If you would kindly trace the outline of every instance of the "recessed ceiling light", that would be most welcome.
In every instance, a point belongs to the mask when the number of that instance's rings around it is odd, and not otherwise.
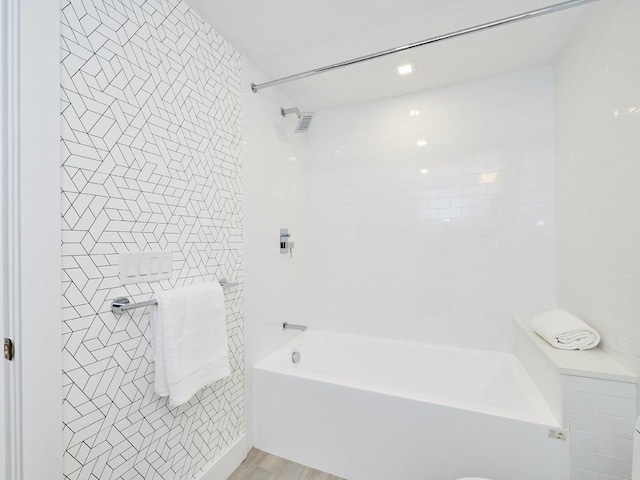
[[[410,110],[409,115],[412,116],[418,116],[420,115],[420,111],[418,110]]]
[[[420,172],[423,174],[428,174],[429,171],[428,168],[423,168],[419,170],[421,171]]]
[[[406,65],[401,65],[397,67],[397,71],[399,75],[407,75],[413,73],[414,69],[413,65],[411,64],[404,64]]]
[[[416,143],[418,147],[423,147],[427,145],[427,140],[423,139],[418,139]]]

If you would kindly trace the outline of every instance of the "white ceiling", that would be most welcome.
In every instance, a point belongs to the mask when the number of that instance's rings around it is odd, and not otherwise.
[[[340,0],[185,0],[270,80],[359,56],[413,42],[559,2],[558,0]],[[574,9],[422,47],[291,83],[280,87],[302,110],[312,110],[394,96],[495,75],[517,71],[553,63],[588,5]],[[395,66],[412,62],[418,71],[402,78],[396,74]],[[248,79],[257,84],[264,79]]]

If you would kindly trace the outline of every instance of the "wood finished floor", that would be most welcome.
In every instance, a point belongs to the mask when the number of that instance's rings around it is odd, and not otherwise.
[[[228,480],[344,480],[339,477],[324,473],[261,451],[254,448],[249,452],[247,457],[239,467],[233,473]]]

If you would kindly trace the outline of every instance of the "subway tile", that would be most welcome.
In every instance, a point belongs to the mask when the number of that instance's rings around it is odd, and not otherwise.
[[[443,209],[439,209],[439,218],[458,218],[462,216],[462,209],[458,208],[441,208]]]
[[[627,61],[631,51],[627,47],[640,41],[638,30],[627,24],[638,10],[638,2],[624,0],[616,4],[602,4],[601,11],[587,16],[557,62],[556,77],[557,210],[560,227],[558,238],[558,293],[561,306],[584,316],[602,335],[604,347],[633,366],[638,349],[637,312],[632,313],[633,305],[640,297],[640,291],[632,292],[633,276],[640,274],[640,264],[635,260],[640,254],[640,243],[631,239],[640,231],[640,218],[636,215],[640,206],[640,169],[636,158],[640,147],[637,119],[629,108],[637,105],[640,63]],[[633,420],[583,413],[567,410],[567,415],[572,427],[625,438],[627,454],[633,431]],[[636,385],[588,381],[577,379],[562,380],[569,391],[615,396],[635,401]],[[610,415],[619,415],[626,407],[613,408],[605,409]],[[593,404],[585,409],[573,402],[566,407],[593,411]],[[594,448],[595,439],[591,437],[590,447]],[[598,48],[590,48],[597,42]]]
[[[633,439],[635,420],[631,419],[601,415],[574,410],[566,409],[565,414],[566,421],[571,424],[571,429],[608,436],[614,436],[626,439]]]
[[[322,329],[349,325],[351,331],[397,336],[402,332],[413,340],[509,349],[510,341],[508,322],[514,310],[531,313],[556,307],[555,279],[546,273],[555,270],[553,223],[547,228],[548,238],[530,234],[532,219],[518,212],[522,182],[535,183],[541,192],[553,191],[541,179],[553,183],[553,137],[546,119],[551,118],[553,81],[550,70],[543,69],[497,78],[491,87],[464,84],[385,101],[334,109],[314,118],[314,136],[308,136],[307,190],[314,193],[308,198],[310,235],[308,241],[310,322]],[[429,143],[424,149],[415,148],[417,133],[407,131],[404,125],[389,129],[402,101],[423,112],[436,97],[441,106],[458,105],[460,110],[448,113],[450,126],[423,134]],[[486,109],[486,93],[496,98],[519,98],[518,109]],[[395,323],[387,321],[394,310],[388,298],[420,298],[414,302],[405,302],[403,314]],[[358,283],[358,290],[329,283],[324,278],[351,278]],[[377,296],[381,264],[385,268],[384,276],[403,280],[385,284],[385,293]],[[551,203],[537,205],[536,214],[548,218],[555,216],[555,206]],[[524,145],[519,135],[524,121],[535,140]],[[326,158],[332,150],[352,152],[348,163],[343,158]],[[405,125],[425,125],[426,112]],[[529,86],[534,84],[542,96],[532,99]],[[360,185],[357,204],[352,201],[354,185]],[[488,148],[478,148],[478,138],[487,141]],[[502,188],[488,195],[488,187],[498,185]],[[480,88],[483,94],[468,95],[474,88]],[[501,124],[499,133],[490,125]],[[419,203],[404,202],[409,197]],[[389,229],[390,236],[379,233]],[[320,232],[341,232],[325,235]]]
[[[462,189],[459,187],[448,187],[444,188],[439,188],[438,191],[438,195],[440,198],[451,197],[458,197],[462,195]]]
[[[485,217],[489,215],[489,208],[485,206],[479,207],[467,207],[462,209],[462,215],[465,217]]]
[[[471,196],[484,195],[488,193],[486,185],[474,185],[472,186],[464,186],[462,189],[462,195],[467,196]]]
[[[462,165],[462,175],[473,174],[479,174],[487,172],[486,162],[482,162],[480,163],[476,163],[466,164]]]
[[[571,457],[572,467],[579,469],[616,477],[625,478],[629,478],[631,473],[632,464],[630,459],[625,459],[617,457],[597,454],[576,449],[571,449]]]
[[[460,175],[451,178],[451,186],[463,186],[474,185],[478,183],[478,177],[475,175]]]
[[[449,208],[451,207],[452,199],[447,198],[443,198],[441,199],[433,199],[428,201],[428,207],[436,209]]]
[[[562,375],[561,378],[563,386],[566,390],[589,393],[636,399],[636,384],[582,377],[571,375]]]
[[[614,456],[628,459],[632,458],[633,440],[619,437],[600,435],[572,429],[571,434],[571,447],[577,449],[604,455]]]
[[[439,170],[439,175],[442,176],[452,176],[460,178],[461,176],[462,170],[461,166],[450,166],[446,167],[441,167]]]
[[[566,390],[564,393],[565,403],[565,408],[569,410],[574,410],[603,415],[630,419],[634,419],[636,415],[635,409],[636,405],[635,399],[618,397]]]
[[[619,477],[615,476],[607,475],[578,468],[573,467],[571,470],[571,480],[628,480],[628,477]]]
[[[454,197],[449,200],[450,202],[450,206],[453,207],[470,207],[475,205],[476,199],[478,197]]]

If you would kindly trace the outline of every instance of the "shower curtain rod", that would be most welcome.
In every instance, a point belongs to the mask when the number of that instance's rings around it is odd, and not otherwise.
[[[305,78],[348,66],[404,51],[449,39],[504,25],[538,17],[595,2],[600,0],[569,0],[564,2],[533,10],[501,19],[467,28],[435,37],[390,49],[325,66],[259,84],[251,83],[251,89],[255,94],[260,90]]]

